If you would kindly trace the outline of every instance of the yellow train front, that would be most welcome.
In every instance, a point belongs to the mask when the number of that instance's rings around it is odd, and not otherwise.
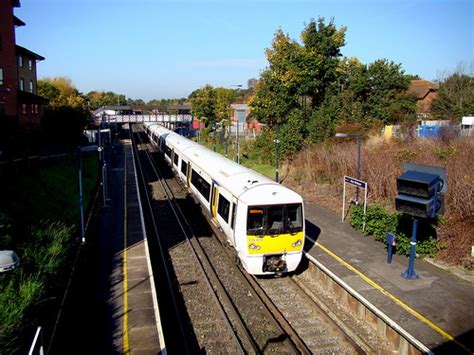
[[[247,272],[258,275],[293,272],[300,263],[305,238],[303,201],[300,195],[256,172],[234,162],[204,147],[161,126],[149,123],[145,125],[148,135],[175,172],[206,211],[211,219],[219,226],[236,252],[241,263]]]
[[[292,191],[278,184],[259,181],[240,196],[239,201],[235,243],[235,247],[244,268],[251,274],[263,274],[282,273],[294,271],[300,263],[305,239],[303,204],[301,197]]]

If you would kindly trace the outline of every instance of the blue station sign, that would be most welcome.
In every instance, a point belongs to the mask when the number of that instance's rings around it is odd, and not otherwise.
[[[353,186],[366,189],[367,187],[367,183],[361,180],[347,176],[344,176],[344,182]]]

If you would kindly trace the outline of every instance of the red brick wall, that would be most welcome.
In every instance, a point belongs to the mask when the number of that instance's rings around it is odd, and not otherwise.
[[[0,67],[3,68],[4,84],[0,88],[0,101],[5,103],[5,115],[10,116],[17,116],[17,97],[18,81],[16,57],[15,42],[15,30],[13,16],[13,10],[12,1],[8,0],[0,0],[0,33],[2,41],[2,45],[0,51]]]

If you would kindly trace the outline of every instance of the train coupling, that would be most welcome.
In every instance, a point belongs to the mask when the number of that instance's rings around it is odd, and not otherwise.
[[[266,272],[283,272],[287,267],[286,262],[283,258],[283,255],[264,255],[263,266],[263,271]]]

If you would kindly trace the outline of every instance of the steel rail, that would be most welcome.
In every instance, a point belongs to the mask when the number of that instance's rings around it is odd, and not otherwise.
[[[177,297],[174,290],[172,280],[170,276],[170,272],[166,262],[165,261],[166,259],[162,244],[161,243],[156,221],[153,215],[153,210],[149,195],[144,188],[144,194],[146,198],[147,206],[150,212],[151,220],[154,236],[159,248],[160,255],[163,261],[163,265],[166,277],[167,284],[168,284],[171,295],[175,315],[176,314],[179,326],[179,331],[182,337],[182,339],[186,339],[186,333],[182,324],[180,315],[179,308],[176,301]],[[142,186],[146,186],[146,183],[144,179],[143,169],[137,152],[135,160],[141,177]],[[135,154],[137,147],[134,140],[133,135],[132,126],[129,130],[130,137],[132,144],[132,154]],[[183,342],[185,353],[190,354],[191,352],[186,342]]]
[[[251,287],[251,291],[256,298],[260,300],[269,317],[273,322],[274,326],[278,328],[282,333],[288,336],[290,346],[295,352],[305,354],[311,354],[311,352],[296,332],[269,298],[265,292],[255,280],[254,276],[249,275],[246,271],[242,270],[241,266],[236,265],[240,275]],[[227,257],[235,264],[234,254],[231,255],[229,250],[226,248],[221,239],[217,234],[218,233],[217,229],[214,225],[210,225],[213,231],[213,236],[219,243],[223,249]],[[176,207],[182,217],[184,222],[192,235],[194,236],[194,234],[191,227],[187,221],[184,214],[178,205],[176,203]],[[173,173],[173,178],[181,186],[183,186],[180,180]],[[196,236],[194,239],[204,254],[205,253]],[[258,347],[256,350],[258,352],[262,352]],[[220,285],[222,285],[220,281],[218,281]],[[228,293],[223,289],[226,294]],[[206,259],[208,260],[207,254]],[[244,325],[245,328],[248,328]]]
[[[224,306],[216,292],[212,286],[211,279],[222,294],[225,302],[226,302],[232,315],[242,329],[247,339],[252,346],[255,352],[259,353],[258,347],[242,320],[227,292],[220,281],[215,270],[212,266],[201,246],[197,243],[197,237],[193,234],[186,230],[185,225],[190,228],[181,210],[177,204],[171,189],[162,177],[163,176],[147,149],[145,153],[150,165],[157,177],[161,187],[168,198],[167,201],[183,234],[188,242],[194,257],[199,266],[208,287],[224,319],[235,342],[242,353],[246,353],[241,341],[237,336],[229,317],[226,312]],[[206,272],[205,266],[210,272]]]

